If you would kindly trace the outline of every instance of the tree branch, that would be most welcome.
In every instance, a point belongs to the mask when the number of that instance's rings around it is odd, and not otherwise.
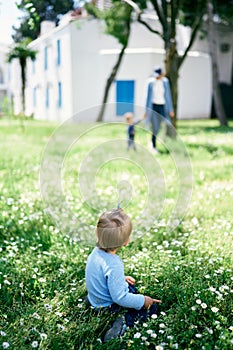
[[[124,0],[122,1],[126,3],[133,8],[137,14],[138,15],[139,15],[143,12],[142,11],[139,7],[134,1],[130,0]]]
[[[164,15],[167,19],[167,1],[166,0],[162,0],[162,6]]]
[[[163,27],[164,38],[166,37],[167,39],[168,31],[168,20],[167,22],[168,15],[167,6],[167,2],[166,0],[162,0],[162,5],[164,17],[165,19]]]
[[[178,65],[178,69],[180,68],[184,61],[187,55],[193,44],[196,37],[196,35],[200,27],[202,20],[202,19],[204,15],[204,11],[203,10],[200,16],[196,21],[192,28],[192,31],[189,43],[183,55],[180,57]]]
[[[177,7],[175,5],[175,0],[171,0],[171,35],[172,39],[174,39],[176,34],[176,27],[177,11]]]
[[[157,30],[153,29],[148,23],[141,18],[142,12],[142,11],[136,3],[131,0],[122,0],[134,9],[137,15],[137,21],[142,24],[150,31],[158,35],[162,38],[164,38],[163,37],[162,33]]]
[[[141,19],[141,15],[139,15],[138,18],[138,22],[142,24],[150,31],[158,35],[163,39],[163,34],[157,30],[153,29],[148,23]]]
[[[158,2],[157,0],[153,0],[151,1],[158,16],[160,22],[165,32],[167,28],[167,18],[163,12],[162,13],[160,6],[159,8]]]

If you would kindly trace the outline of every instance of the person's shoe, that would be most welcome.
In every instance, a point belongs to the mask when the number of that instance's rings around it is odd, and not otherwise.
[[[156,147],[152,147],[154,146],[150,143],[148,146],[149,151],[154,154],[159,154],[159,152],[157,148]]]
[[[152,143],[150,143],[152,142],[148,143],[148,150],[152,151],[153,147]]]
[[[118,318],[114,321],[114,322],[112,327],[107,331],[104,337],[104,342],[110,341],[111,339],[115,339],[123,335],[126,329],[126,326],[124,321],[124,317],[122,316]]]

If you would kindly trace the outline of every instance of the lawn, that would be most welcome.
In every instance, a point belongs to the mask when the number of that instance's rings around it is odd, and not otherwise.
[[[168,140],[161,129],[158,148],[161,154],[153,155],[148,149],[150,134],[141,127],[137,126],[137,151],[126,151],[125,126],[121,124],[76,125],[72,128],[58,127],[54,124],[35,121],[26,121],[24,127],[17,121],[1,120],[0,125],[0,209],[0,349],[14,349],[19,350],[36,348],[45,350],[100,349],[190,349],[223,350],[233,349],[233,326],[232,322],[233,304],[232,242],[233,234],[233,121],[228,128],[219,127],[216,120],[179,121],[177,141]],[[134,228],[131,243],[118,252],[125,264],[125,274],[133,276],[140,292],[162,300],[160,316],[127,330],[122,338],[103,344],[101,340],[103,335],[110,326],[113,317],[96,313],[85,305],[85,266],[87,257],[95,243],[95,225],[100,212],[117,206],[118,202],[132,218]]]

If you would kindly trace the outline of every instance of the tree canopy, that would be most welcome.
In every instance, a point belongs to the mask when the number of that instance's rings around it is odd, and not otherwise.
[[[23,14],[21,23],[19,28],[14,27],[14,31],[13,38],[15,42],[19,42],[27,38],[33,40],[37,38],[40,32],[40,23],[45,20],[54,21],[57,25],[61,16],[74,8],[74,0],[21,0],[16,6],[21,10]]]
[[[129,29],[131,18],[132,9],[129,5],[118,0],[112,0],[112,6],[108,8],[101,10],[93,3],[86,3],[85,7],[88,13],[101,20],[105,22],[105,33],[111,35],[117,39],[119,43],[123,45],[127,44],[129,36],[130,28]]]

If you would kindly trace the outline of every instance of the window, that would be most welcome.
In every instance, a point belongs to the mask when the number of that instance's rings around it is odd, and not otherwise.
[[[0,84],[4,84],[4,78],[3,71],[0,67]]]
[[[33,106],[36,107],[37,105],[37,87],[34,87],[33,90]]]
[[[8,81],[11,81],[11,65],[9,65],[8,68],[8,73],[7,71],[8,76],[6,77],[8,77]]]
[[[61,43],[59,38],[57,41],[57,65],[60,66],[61,64]]]
[[[36,68],[35,65],[35,60],[32,60],[32,74],[35,74],[36,69],[35,71]]]
[[[44,49],[44,69],[47,70],[48,68],[48,47],[47,45]]]
[[[62,106],[62,83],[60,82],[58,82],[58,108],[61,108]]]
[[[48,85],[47,84],[46,91],[46,98],[45,105],[46,103],[46,108],[49,108],[50,100],[50,90]]]

